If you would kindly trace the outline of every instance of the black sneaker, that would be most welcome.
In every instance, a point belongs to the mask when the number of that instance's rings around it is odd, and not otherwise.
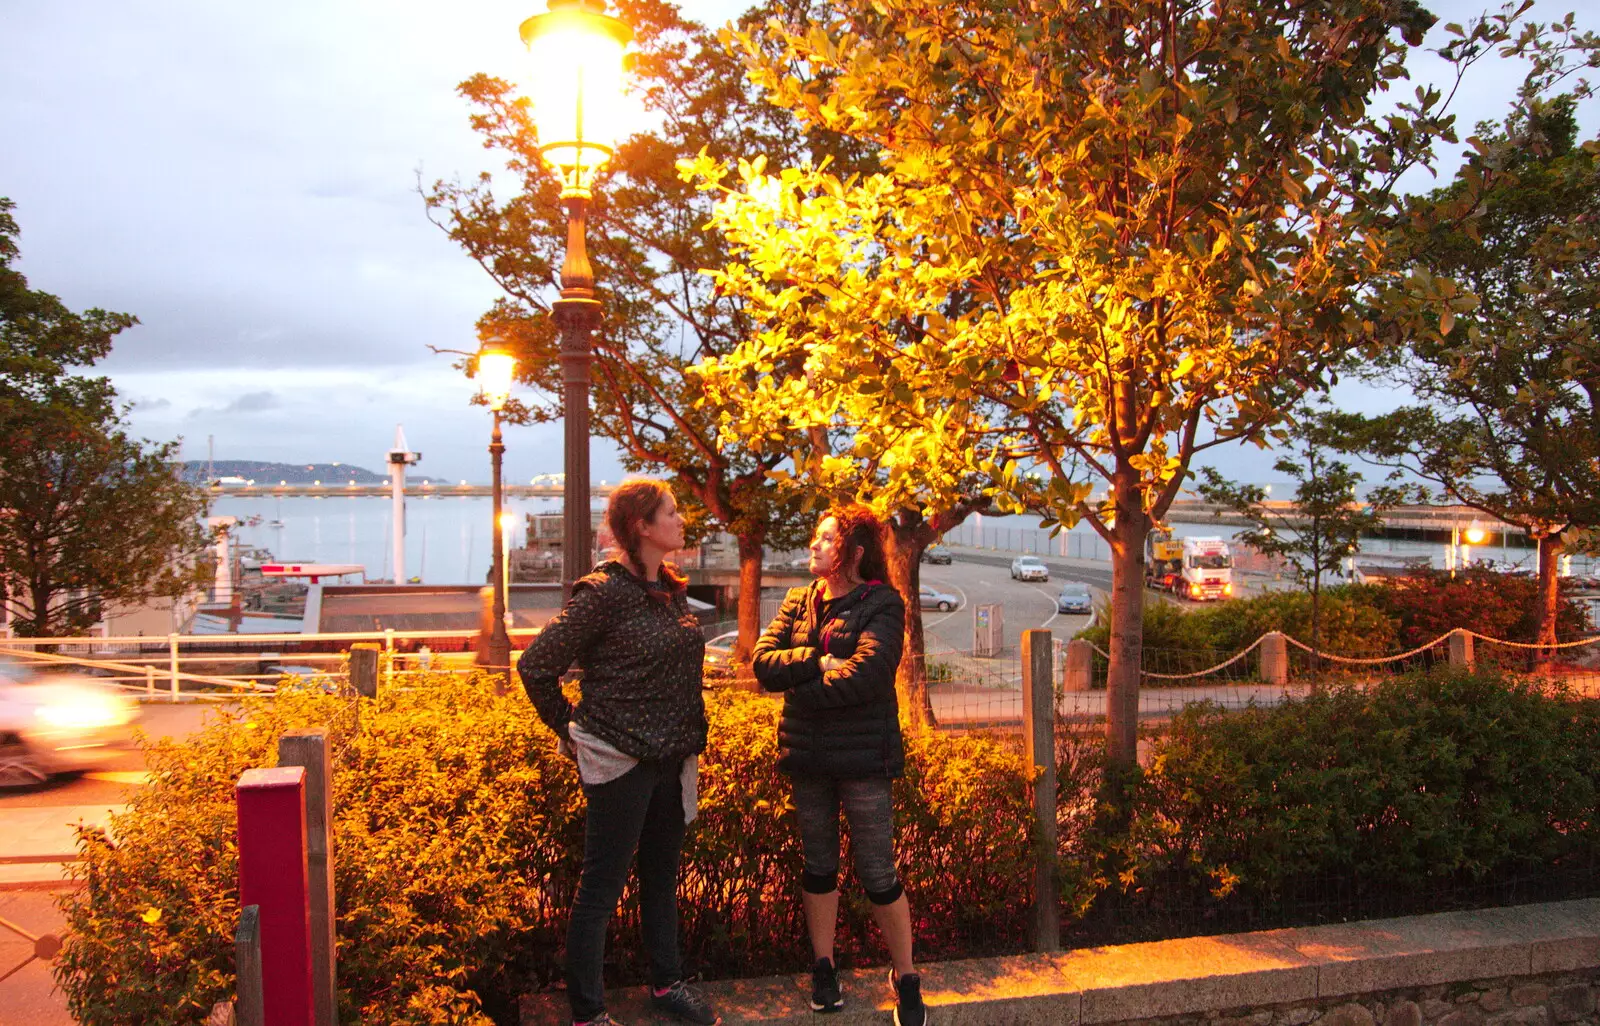
[[[658,995],[652,987],[650,1001],[655,1010],[668,1013],[685,1021],[706,1026],[717,1026],[721,1021],[720,1017],[713,1011],[708,1002],[685,982],[679,979],[664,992]]]
[[[896,1026],[925,1026],[928,1020],[926,1010],[920,992],[920,974],[910,973],[899,977],[891,968],[890,981],[895,993],[895,1005],[893,1020]]]
[[[813,1011],[821,1013],[833,1013],[843,1008],[843,999],[836,969],[831,960],[827,958],[821,958],[816,961],[812,971],[812,983],[811,1006]]]

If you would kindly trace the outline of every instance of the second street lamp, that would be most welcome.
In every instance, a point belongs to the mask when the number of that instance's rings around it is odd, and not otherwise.
[[[615,152],[624,70],[624,52],[633,35],[629,26],[605,13],[605,0],[548,0],[549,12],[523,21],[520,32],[533,60],[528,92],[537,125],[540,155],[561,177],[568,232],[566,254],[561,273],[561,298],[552,305],[561,334],[565,454],[563,566],[563,596],[569,596],[574,582],[590,569],[591,544],[589,462],[590,335],[600,321],[600,305],[595,297],[594,274],[586,253],[585,228],[595,174]]]
[[[502,538],[502,460],[504,449],[501,427],[502,412],[509,397],[517,360],[504,348],[497,337],[485,341],[477,357],[477,371],[481,384],[481,394],[494,415],[490,447],[492,477],[491,484],[493,528],[493,560],[491,577],[492,613],[486,658],[490,673],[510,679],[510,642],[506,624],[507,596]]]

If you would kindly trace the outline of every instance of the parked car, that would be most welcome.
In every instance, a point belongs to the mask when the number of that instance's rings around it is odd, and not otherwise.
[[[919,608],[925,609],[932,608],[942,611],[948,611],[957,608],[960,603],[957,596],[941,592],[927,585],[921,585],[919,589]]]
[[[1025,581],[1034,580],[1049,581],[1049,569],[1037,556],[1020,556],[1011,563],[1011,579]]]
[[[1074,613],[1087,614],[1093,612],[1092,593],[1088,585],[1081,582],[1066,581],[1057,597],[1056,604],[1058,613]]]
[[[113,686],[66,673],[45,673],[11,660],[0,660],[0,789],[40,784],[54,775],[97,768],[130,744],[133,726],[140,712],[136,700]]]
[[[922,562],[930,564],[948,565],[952,563],[953,558],[949,549],[942,546],[935,545],[925,549],[922,555]]]

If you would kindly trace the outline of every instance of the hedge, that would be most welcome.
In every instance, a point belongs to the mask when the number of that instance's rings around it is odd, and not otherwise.
[[[349,700],[308,687],[289,687],[239,713],[224,712],[192,738],[148,746],[149,781],[115,824],[115,843],[95,829],[81,830],[78,874],[88,886],[62,896],[70,937],[55,970],[74,1017],[86,1026],[153,1022],[196,1023],[232,992],[232,933],[238,916],[233,786],[244,769],[275,764],[276,739],[287,730],[326,724],[333,754],[335,872],[341,1020],[393,1024],[514,1022],[517,995],[558,979],[567,908],[582,864],[582,802],[575,770],[519,693],[499,697],[486,682],[436,674],[412,679],[413,688],[362,703],[358,733]],[[700,813],[683,854],[682,924],[687,965],[709,977],[791,972],[810,963],[798,892],[801,858],[787,780],[774,769],[777,701],[737,691],[709,692],[710,746],[702,762]],[[1027,877],[1030,816],[1020,752],[1003,741],[933,735],[908,738],[907,776],[895,786],[905,882],[915,899],[919,945],[928,958],[1019,950],[1027,929],[1027,892],[1011,884]],[[839,935],[840,962],[884,960],[864,897],[847,884]],[[631,888],[611,935],[613,984],[645,976]]]
[[[148,747],[149,780],[115,824],[115,842],[94,828],[80,831],[82,889],[62,895],[69,940],[54,969],[75,1018],[86,1026],[197,1022],[232,993],[232,934],[237,917],[234,782],[246,768],[271,765],[283,731],[326,724],[332,747],[341,1020],[391,1024],[516,1022],[516,997],[557,979],[567,910],[581,862],[581,793],[574,770],[519,694],[496,696],[486,681],[418,674],[411,687],[361,704],[359,733],[350,701],[309,687],[288,688],[240,713],[222,712],[197,735]],[[1417,910],[1507,893],[1502,885],[1528,879],[1594,893],[1600,847],[1600,706],[1519,677],[1438,673],[1399,678],[1364,690],[1333,687],[1280,707],[1233,713],[1192,706],[1151,742],[1151,765],[1131,783],[1127,816],[1108,816],[1095,800],[1103,755],[1096,744],[1059,746],[1062,897],[1069,935],[1082,942],[1312,920],[1375,908]],[[741,691],[710,692],[711,745],[702,763],[701,810],[685,850],[681,906],[687,968],[713,978],[797,971],[810,961],[797,888],[801,862],[788,785],[774,767],[777,701]],[[894,786],[900,866],[911,898],[919,958],[930,960],[1019,952],[1026,947],[1032,872],[1027,774],[1015,736],[908,735],[907,775]],[[884,962],[865,900],[847,876],[838,949],[843,965]],[[643,979],[636,908],[629,893],[610,939],[612,984]]]
[[[1474,567],[1453,578],[1444,571],[1426,571],[1385,584],[1339,585],[1322,589],[1317,644],[1321,651],[1351,658],[1393,654],[1421,645],[1461,626],[1500,640],[1530,643],[1537,639],[1536,578],[1502,574]],[[1269,631],[1279,631],[1310,644],[1311,595],[1297,589],[1193,607],[1152,598],[1145,602],[1143,644],[1149,669],[1165,672],[1198,670],[1244,648]],[[1586,616],[1577,601],[1563,595],[1558,615],[1558,636],[1566,641],[1586,629]],[[1093,625],[1076,634],[1106,649],[1110,634],[1108,608]],[[1495,658],[1494,646],[1483,646],[1479,658]]]

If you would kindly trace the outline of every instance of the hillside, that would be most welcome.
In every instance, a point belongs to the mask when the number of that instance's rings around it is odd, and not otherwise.
[[[358,484],[382,484],[388,476],[351,464],[337,463],[289,464],[270,462],[235,460],[216,460],[208,465],[207,461],[185,461],[179,465],[184,480],[196,483],[205,483],[209,471],[214,478],[237,477],[263,484],[275,484],[281,481],[290,484],[309,484],[317,482],[342,484],[350,480]],[[438,484],[440,480],[413,474],[407,476],[407,481],[417,483],[432,481]]]

